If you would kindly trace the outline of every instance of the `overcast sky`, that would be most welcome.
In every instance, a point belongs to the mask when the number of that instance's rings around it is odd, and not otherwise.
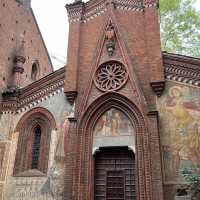
[[[39,26],[44,40],[50,55],[55,70],[60,68],[63,67],[66,61],[67,51],[67,43],[68,29],[68,25],[67,12],[65,8],[65,4],[71,3],[75,0],[32,0],[32,7]],[[195,6],[196,6],[199,11],[200,9],[200,0],[198,0]]]

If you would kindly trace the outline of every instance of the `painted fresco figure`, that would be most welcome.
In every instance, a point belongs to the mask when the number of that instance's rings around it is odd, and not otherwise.
[[[193,131],[192,128],[189,132],[188,139],[187,137],[188,153],[188,158],[195,164],[199,164],[200,162],[200,124],[196,123],[193,126]]]
[[[50,169],[48,173],[48,177],[46,182],[42,188],[42,193],[49,193],[52,197],[52,198],[56,200],[60,200],[63,198],[64,186],[64,170],[65,162],[64,164],[66,149],[65,141],[69,130],[69,125],[68,114],[65,110],[61,115],[61,122],[59,125],[59,136],[57,144],[54,158],[54,162]]]
[[[193,163],[200,163],[199,157],[200,153],[199,145],[200,145],[199,131],[199,127],[198,123],[194,117],[190,114],[189,110],[191,110],[200,111],[199,107],[194,104],[196,103],[190,102],[192,101],[187,102],[183,100],[182,92],[180,87],[174,86],[169,91],[169,97],[166,102],[166,110],[172,115],[175,120],[175,129],[173,133],[171,133],[170,137],[171,137],[170,141],[171,141],[170,147],[172,158],[172,169],[174,178],[178,177],[181,163],[181,160],[189,160]]]
[[[121,112],[117,110],[113,109],[111,109],[102,115],[97,122],[97,123],[94,130],[94,135],[97,136],[103,137],[106,136],[115,136],[126,135],[130,135],[133,131],[132,126],[129,119]]]
[[[110,135],[110,131],[111,129],[109,124],[108,117],[105,113],[98,121],[98,122],[95,133],[96,136],[106,136]]]
[[[3,151],[1,147],[0,149],[0,169],[2,168],[3,160]],[[0,176],[1,174],[1,170],[0,171]]]
[[[63,113],[61,115],[61,122],[59,126],[60,132],[59,144],[58,144],[57,148],[60,148],[56,150],[57,154],[59,153],[57,152],[61,152],[59,154],[63,156],[64,156],[64,155],[67,150],[66,151],[67,146],[65,145],[67,134],[68,136],[69,126],[69,122],[68,118],[69,114],[67,111],[63,111]]]
[[[120,135],[119,134],[119,127],[121,119],[120,117],[120,113],[119,112],[115,112],[113,115],[111,123],[111,128],[112,136]]]

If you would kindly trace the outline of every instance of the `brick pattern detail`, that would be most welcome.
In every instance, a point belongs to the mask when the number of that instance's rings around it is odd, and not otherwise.
[[[6,91],[3,94],[3,101],[1,105],[1,111],[4,113],[20,113],[30,109],[35,106],[39,103],[49,98],[50,98],[58,93],[63,92],[64,88],[64,82],[65,70],[66,69],[62,68],[53,73],[21,89],[20,90]]]
[[[199,71],[200,60],[198,59],[193,58],[185,56],[177,55],[173,54],[163,53],[163,58],[165,71],[165,75],[166,79],[180,82],[196,86],[200,86],[200,69]]]
[[[157,116],[154,114],[148,115],[146,111],[153,110],[156,106],[156,96],[152,90],[150,82],[164,82],[164,71],[161,51],[160,46],[160,39],[158,19],[158,14],[155,6],[142,12],[133,12],[134,8],[145,9],[141,1],[124,1],[116,0],[112,1],[102,0],[94,0],[86,3],[75,3],[71,5],[67,5],[68,14],[73,17],[69,19],[77,19],[71,15],[79,11],[79,20],[70,24],[69,30],[70,36],[70,40],[68,56],[68,63],[65,68],[66,72],[65,92],[69,92],[76,91],[78,95],[75,101],[75,116],[71,121],[70,130],[68,136],[68,151],[66,159],[65,192],[64,199],[79,200],[92,200],[94,189],[93,180],[92,131],[96,120],[107,110],[112,107],[122,110],[129,116],[136,131],[136,151],[137,179],[137,200],[163,200],[162,180],[160,150],[159,136]],[[128,81],[123,87],[114,92],[103,92],[96,88],[93,81],[95,76],[95,72],[101,64],[109,61],[120,61],[127,67]],[[116,42],[115,51],[112,55],[108,57],[105,45],[105,33],[107,25],[111,20],[115,27]],[[91,20],[86,20],[85,16],[90,12],[92,17],[94,9],[102,9],[102,13],[97,12]],[[159,159],[157,163],[153,163],[154,156]],[[152,162],[155,170],[152,169]],[[160,191],[157,191],[158,184]],[[87,23],[83,23],[85,19]],[[66,75],[70,73],[70,77]]]
[[[146,0],[142,1],[144,2],[144,4],[145,7],[149,7],[156,6],[158,4],[159,0]]]
[[[150,167],[151,165],[152,180],[153,185],[152,183],[153,198],[154,196],[153,200],[160,200],[160,197],[163,197],[163,185],[162,168],[162,164],[161,160],[162,160],[161,156],[160,143],[160,138],[158,124],[158,112],[156,111],[152,111],[148,113],[148,121],[150,129],[149,139],[150,141],[151,160]],[[155,161],[156,159],[156,163]]]
[[[21,81],[22,87],[27,85],[33,82],[31,78],[31,71],[32,65],[35,60],[38,60],[40,64],[40,72],[38,78],[41,78],[47,75],[53,71],[52,65],[45,46],[37,24],[31,7],[30,9],[25,8],[21,3],[19,3],[15,0],[0,0],[0,11],[1,15],[0,28],[0,39],[1,43],[0,48],[0,64],[1,68],[0,77],[0,91],[4,90],[7,86],[7,85],[11,85],[13,77],[12,78],[14,64],[13,62],[23,39],[25,41],[24,48],[26,62],[24,64],[24,72],[21,77]]]
[[[109,0],[97,0],[95,1],[88,1],[87,3],[79,2],[75,2],[77,3],[67,5],[66,7],[68,11],[69,22],[72,23],[76,22],[81,21],[84,23],[86,23],[91,20],[103,14],[107,11],[107,6],[111,1]],[[145,8],[154,7],[158,4],[156,0],[147,0],[143,2],[142,0],[112,0],[112,3],[114,5],[116,9],[128,11],[140,11],[138,12],[144,11]],[[84,8],[84,12],[83,14],[83,10]]]

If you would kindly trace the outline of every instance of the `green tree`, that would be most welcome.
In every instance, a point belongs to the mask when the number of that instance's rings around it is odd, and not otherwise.
[[[184,177],[188,184],[192,195],[192,200],[199,200],[200,198],[200,164],[197,164],[195,168],[197,169],[195,171],[188,168],[184,169],[182,172],[183,177]]]
[[[161,26],[161,39],[162,47],[163,51],[164,51],[197,57],[200,57],[200,14],[194,7],[195,0],[160,0],[160,4]]]

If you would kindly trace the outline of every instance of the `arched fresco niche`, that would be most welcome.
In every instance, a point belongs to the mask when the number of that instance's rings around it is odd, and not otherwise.
[[[134,153],[135,151],[135,132],[130,120],[126,114],[119,110],[115,108],[111,108],[101,115],[97,121],[94,127],[93,136],[93,152],[101,147],[110,147],[116,146],[114,147],[121,146],[127,146],[133,149]]]

